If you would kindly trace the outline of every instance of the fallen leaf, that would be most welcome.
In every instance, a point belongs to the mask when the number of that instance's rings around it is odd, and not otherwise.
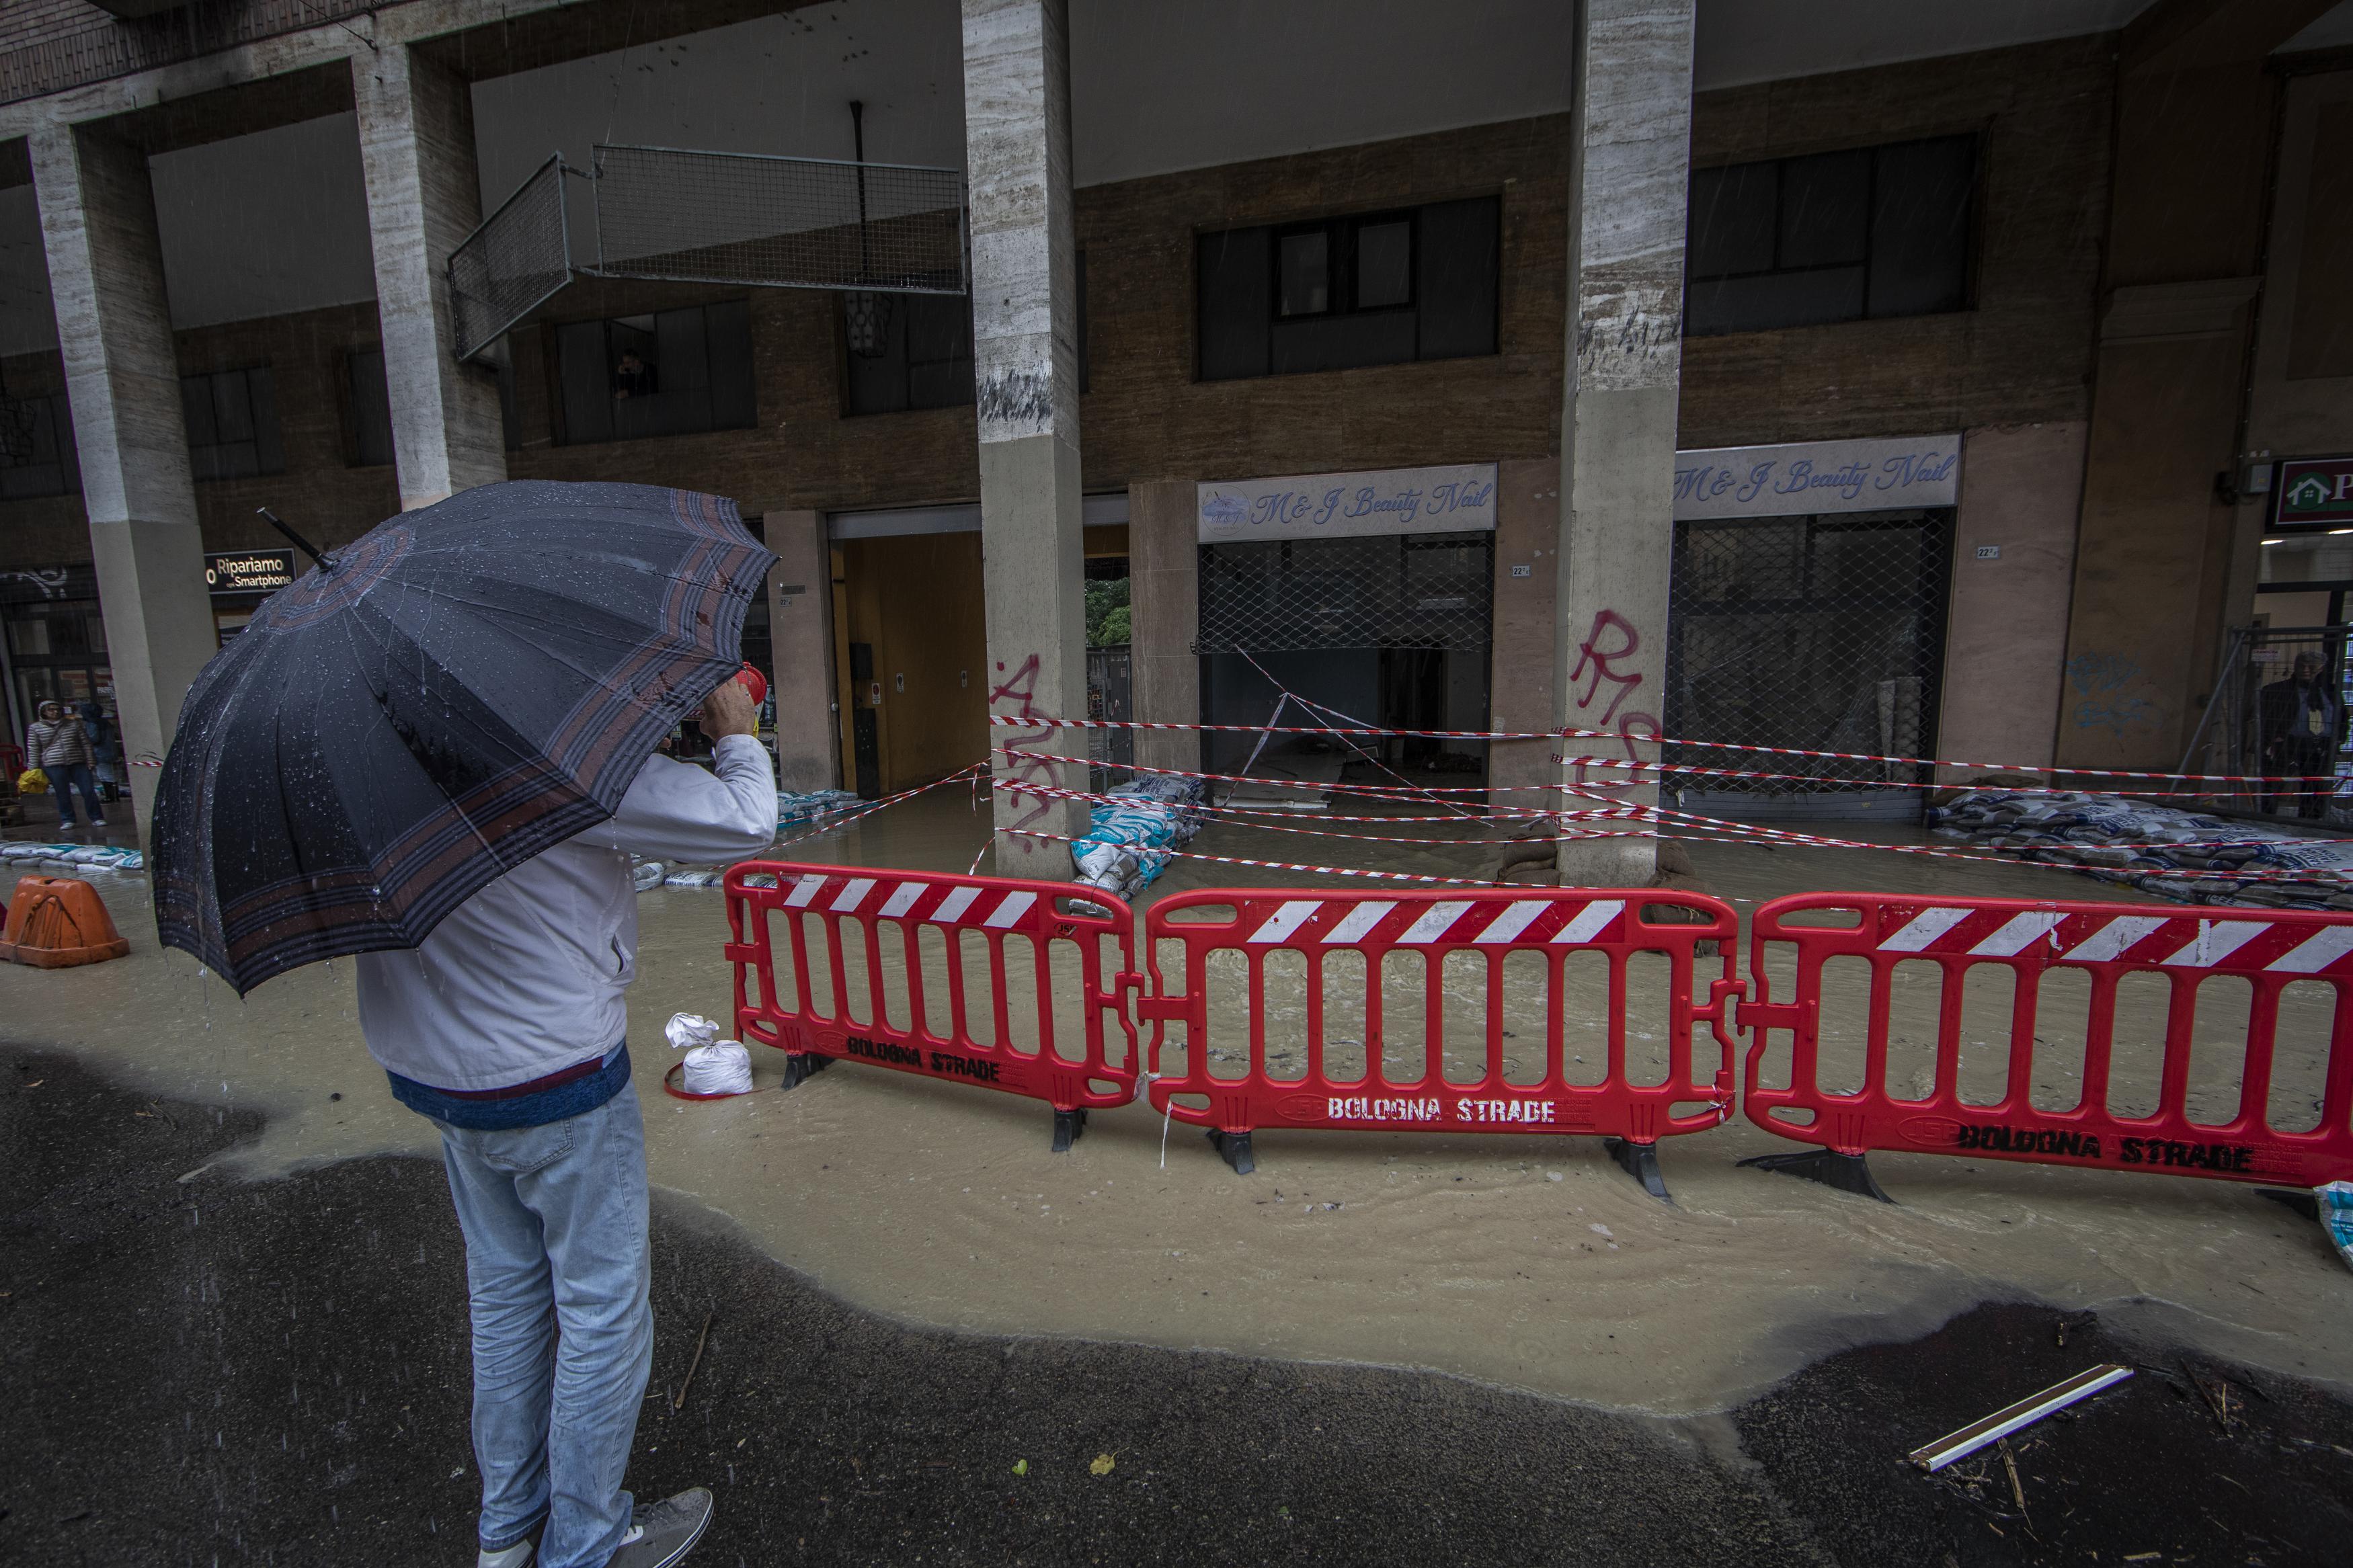
[[[24,1087],[28,1089],[38,1089],[46,1080],[44,1079],[35,1079],[27,1082]]]
[[[1026,1476],[1029,1471],[1029,1465],[1026,1458],[1017,1459],[1012,1468],[1012,1473],[1018,1476]]]
[[[1099,1455],[1091,1464],[1090,1468],[1092,1475],[1102,1476],[1110,1473],[1114,1467],[1115,1461],[1113,1455],[1106,1453]]]

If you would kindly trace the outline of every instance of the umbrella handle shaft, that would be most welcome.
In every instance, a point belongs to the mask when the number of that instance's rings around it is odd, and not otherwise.
[[[274,529],[311,557],[314,563],[322,567],[326,565],[325,558],[319,550],[275,514],[270,509],[265,507],[257,509],[259,514],[270,523]]]

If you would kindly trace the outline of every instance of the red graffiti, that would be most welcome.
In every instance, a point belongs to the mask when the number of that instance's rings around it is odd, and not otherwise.
[[[1570,679],[1573,683],[1586,676],[1589,666],[1591,676],[1576,702],[1580,710],[1593,704],[1605,679],[1617,689],[1593,728],[1604,728],[1614,722],[1629,762],[1642,763],[1636,743],[1637,738],[1655,740],[1664,730],[1659,718],[1642,710],[1629,710],[1620,718],[1620,707],[1645,679],[1641,672],[1619,669],[1619,662],[1631,658],[1641,649],[1641,637],[1634,625],[1614,610],[1605,608],[1597,612]],[[1612,783],[1626,784],[1640,776],[1611,769]],[[1587,784],[1587,763],[1577,763],[1576,783]]]
[[[1598,612],[1587,638],[1580,646],[1580,658],[1570,678],[1573,682],[1585,675],[1589,664],[1593,675],[1577,703],[1580,710],[1589,706],[1604,679],[1620,688],[1599,720],[1604,727],[1614,719],[1619,706],[1643,679],[1640,672],[1621,673],[1612,666],[1619,660],[1630,658],[1641,649],[1641,637],[1633,625],[1613,610],[1605,608]],[[1617,633],[1618,646],[1605,648],[1601,644],[1604,633]]]
[[[1035,705],[1036,687],[1040,669],[1040,658],[1033,653],[1019,666],[1011,678],[989,690],[989,704],[993,713],[1003,704],[1014,703],[1010,716],[1025,721],[1043,717]],[[1002,744],[997,748],[1001,765],[1010,776],[1027,783],[1056,784],[1051,761],[1033,755],[1008,756]],[[1027,749],[1052,739],[1057,732],[1050,726],[1030,730],[1000,731],[1007,742]],[[1045,798],[1031,795],[1028,811],[1004,826],[1016,828],[1026,827],[1048,816],[1051,806]],[[996,670],[1001,674],[1007,667],[1003,661],[996,661]],[[1021,846],[1025,852],[1035,847],[1025,838]]]

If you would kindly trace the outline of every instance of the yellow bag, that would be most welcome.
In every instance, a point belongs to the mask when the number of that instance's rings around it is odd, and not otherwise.
[[[16,780],[16,786],[19,794],[36,794],[47,791],[50,787],[49,781],[44,770],[38,767],[31,767],[21,773]]]

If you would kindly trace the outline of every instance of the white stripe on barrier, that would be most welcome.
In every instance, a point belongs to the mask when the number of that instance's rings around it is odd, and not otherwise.
[[[1362,904],[1325,934],[1322,940],[1324,944],[1351,943],[1362,941],[1384,917],[1397,907],[1395,901],[1376,900]]]
[[[1543,900],[1519,900],[1501,912],[1474,940],[1477,943],[1504,943],[1515,940],[1548,905]]]
[[[970,886],[959,886],[953,889],[934,911],[931,920],[942,923],[951,922],[960,918],[978,898],[980,889]]]
[[[2320,930],[2266,966],[2269,971],[2308,973],[2316,973],[2353,949],[2353,926],[2333,925]]]
[[[879,912],[882,918],[900,918],[905,916],[921,897],[924,884],[910,881],[900,884]]]
[[[2104,962],[2116,959],[2127,949],[2168,922],[2168,918],[2132,916],[2116,919],[2100,927],[2083,942],[2063,955],[2066,959],[2083,962]]]
[[[1281,905],[1247,941],[1251,943],[1278,943],[1289,938],[1321,905],[1322,900],[1290,900]]]
[[[1017,890],[1009,893],[984,921],[986,927],[995,929],[1009,928],[1036,900],[1036,895],[1025,890]]]
[[[802,908],[809,904],[822,887],[826,879],[822,874],[809,873],[799,878],[793,892],[783,901],[786,907]]]
[[[2065,918],[2063,913],[2054,911],[2030,911],[2017,914],[1970,949],[1970,955],[2011,957],[2042,939]]]
[[[1625,908],[1623,900],[1603,900],[1589,903],[1569,922],[1550,939],[1551,943],[1582,943],[1592,940]]]
[[[2242,921],[2211,921],[2200,920],[2198,937],[2159,963],[2165,966],[2206,967],[2220,962],[2261,932],[2265,927],[2258,922]]]
[[[1424,943],[1439,942],[1472,906],[1467,900],[1447,900],[1432,904],[1397,941],[1401,944]]]
[[[1955,926],[1966,920],[1972,911],[1967,909],[1933,908],[1925,910],[1878,944],[1880,951],[1905,952],[1922,952]]]
[[[860,878],[850,881],[829,907],[833,912],[851,913],[856,910],[867,893],[876,885],[874,879]]]

